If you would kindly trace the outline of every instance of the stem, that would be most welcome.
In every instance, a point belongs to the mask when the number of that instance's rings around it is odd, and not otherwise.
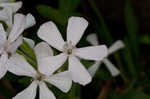
[[[114,57],[117,61],[117,64],[120,69],[121,73],[120,71],[120,74],[124,81],[127,81],[128,80],[125,74],[122,63],[119,57],[119,54],[117,52],[115,55],[114,53]]]
[[[106,84],[102,89],[102,90],[99,95],[97,99],[107,99],[107,95],[110,87],[111,86],[111,82],[113,81],[109,80],[108,80]]]
[[[33,59],[27,55],[22,51],[21,50],[17,50],[16,52],[24,56],[30,64],[34,67],[38,66],[37,65],[37,62]]]

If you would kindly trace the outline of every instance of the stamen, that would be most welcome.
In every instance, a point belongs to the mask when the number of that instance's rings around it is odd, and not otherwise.
[[[38,75],[37,76],[34,80],[42,81],[45,77],[46,76],[38,71],[37,72]]]
[[[72,49],[73,51],[74,46],[73,46],[71,41],[70,41],[68,42],[67,42],[64,44],[63,51],[69,55],[72,54]]]

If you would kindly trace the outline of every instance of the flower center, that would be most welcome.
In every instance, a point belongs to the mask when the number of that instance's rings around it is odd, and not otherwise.
[[[63,47],[63,51],[67,54],[69,55],[72,54],[73,50],[75,47],[73,46],[71,41],[67,42],[66,42]]]
[[[35,80],[42,81],[45,77],[46,76],[38,71],[37,72],[38,75],[36,76]]]

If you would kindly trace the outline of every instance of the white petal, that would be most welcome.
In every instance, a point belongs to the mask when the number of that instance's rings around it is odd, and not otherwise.
[[[84,33],[84,32],[88,25],[88,23],[84,18],[80,17],[73,17],[69,18],[67,30],[67,41],[72,41],[72,44],[75,46],[79,41]]]
[[[88,68],[88,70],[91,76],[94,77],[94,76],[99,68],[101,63],[102,62],[98,61],[96,63]]]
[[[7,10],[6,9],[2,9],[0,12],[0,20],[2,21],[6,21],[8,18],[7,14]]]
[[[22,6],[22,2],[20,0],[19,2],[9,3],[0,3],[0,7],[4,7],[4,8],[6,7],[9,8],[7,7],[11,8],[14,13],[18,11],[21,7]]]
[[[9,0],[0,0],[0,3],[9,2]]]
[[[23,76],[36,77],[36,72],[32,66],[26,61],[24,57],[18,54],[13,54],[9,59],[7,63],[8,71],[10,71],[10,72],[20,76]]]
[[[72,84],[72,80],[70,76],[70,72],[66,71],[67,72],[62,72],[54,75],[46,78],[45,81],[48,82],[53,85],[60,89],[62,91],[66,93],[70,90]]]
[[[30,86],[26,88],[26,89],[19,93],[14,97],[12,98],[15,99],[35,99],[36,95],[37,88],[38,84],[38,82],[34,81],[29,85]]]
[[[36,23],[35,19],[33,15],[29,13],[29,14],[26,15],[26,20],[25,29],[29,28],[36,24]]]
[[[120,72],[109,60],[105,58],[103,61],[106,66],[110,72],[113,77],[114,77],[120,74]]]
[[[40,82],[39,86],[40,90],[39,89],[40,98],[38,99],[56,99],[56,97],[54,95],[48,88],[44,82]]]
[[[38,31],[38,35],[41,39],[45,41],[53,47],[61,51],[62,51],[64,43],[65,43],[61,35],[56,26],[53,22],[46,22],[48,23],[43,23],[45,24],[41,25],[39,30]]]
[[[0,24],[0,46],[2,46],[6,40],[6,36],[7,38],[6,33],[4,29],[2,24]]]
[[[95,34],[91,34],[87,36],[87,41],[93,45],[96,45],[94,46],[99,45],[97,35]]]
[[[124,43],[120,40],[116,41],[108,50],[108,53],[109,55],[119,50],[120,49],[124,48],[125,47]]]
[[[6,63],[8,59],[8,55],[5,53],[6,54],[2,54],[0,58],[0,79],[6,74],[7,70],[7,68]]]
[[[18,37],[24,30],[25,20],[25,16],[21,14],[15,14],[14,19],[14,23],[11,31],[9,35],[8,40],[11,42],[15,41]]]
[[[12,9],[8,7],[9,8],[5,8],[1,11],[4,13],[5,13],[5,18],[7,19],[3,20],[1,21],[3,21],[7,24],[8,28],[8,30],[11,30],[12,26],[13,18],[13,13]],[[0,20],[1,20],[1,19],[0,18]]]
[[[107,47],[104,45],[100,45],[102,46],[93,46],[81,48],[78,48],[74,50],[74,54],[79,57],[85,59],[90,60],[94,60],[99,61],[103,59],[103,58],[107,56],[108,52]]]
[[[50,46],[46,43],[44,42],[40,42],[42,43],[37,44],[34,49],[36,56],[38,60],[41,59],[45,58],[49,56],[53,56],[53,51]]]
[[[23,41],[24,40],[28,43],[31,48],[33,48],[35,46],[35,42],[31,39],[23,37]]]
[[[70,56],[69,59],[69,71],[71,72],[71,76],[73,81],[82,85],[85,85],[91,82],[92,79],[89,73],[86,69],[80,62],[76,57],[72,56]]]
[[[21,36],[17,38],[17,40],[12,43],[7,49],[8,52],[13,53],[17,50],[17,49],[22,43],[23,37]]]
[[[40,72],[46,75],[51,75],[53,73],[64,64],[67,58],[67,55],[63,53],[60,54],[56,56],[52,56],[39,60],[38,69]]]

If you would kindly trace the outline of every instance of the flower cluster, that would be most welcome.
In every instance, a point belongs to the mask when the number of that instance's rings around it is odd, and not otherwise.
[[[119,49],[123,47],[123,44],[120,40],[116,43],[109,49],[104,45],[98,45],[95,37],[91,36],[87,38],[93,45],[93,46],[78,48],[77,45],[83,35],[86,28],[87,28],[88,24],[87,20],[81,17],[73,17],[69,18],[68,23],[66,34],[67,36],[65,41],[62,37],[61,34],[54,23],[50,21],[45,23],[41,25],[37,33],[38,37],[44,41],[36,45],[31,39],[25,38],[22,36],[24,30],[36,24],[35,19],[30,13],[26,15],[21,14],[16,12],[22,7],[22,2],[12,2],[8,0],[0,0],[0,7],[2,7],[2,10],[0,10],[0,20],[4,22],[7,26],[7,28],[4,28],[3,24],[0,24],[0,78],[4,77],[7,71],[8,71],[18,76],[26,76],[31,78],[32,80],[31,84],[24,90],[12,98],[15,99],[35,99],[36,95],[37,88],[39,87],[39,94],[40,99],[56,99],[55,95],[48,89],[47,83],[48,83],[58,88],[65,93],[66,93],[70,90],[72,85],[72,81],[81,85],[86,85],[91,82],[92,78],[94,75],[100,63],[100,62],[104,62],[112,74],[114,76],[119,74],[119,70],[114,67],[107,59],[106,57],[110,54]],[[27,42],[33,50],[36,56],[37,68],[34,68],[25,58],[25,57],[17,53],[16,51],[22,43],[23,40]],[[80,59],[90,60],[97,61],[96,66],[92,66],[89,69],[90,73],[80,61]],[[58,72],[57,70],[61,68],[65,62],[69,61],[68,62],[68,66],[66,70],[62,70]],[[56,49],[61,53],[54,55],[52,48]]]

